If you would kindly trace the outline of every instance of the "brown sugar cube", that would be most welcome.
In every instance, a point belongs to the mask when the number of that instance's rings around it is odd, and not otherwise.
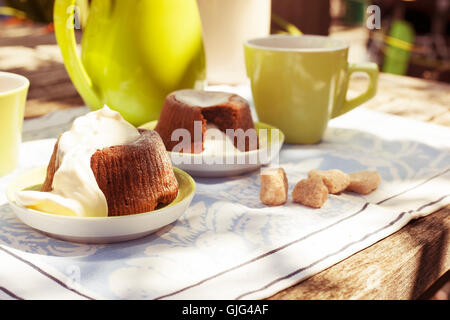
[[[324,183],[328,189],[329,193],[333,194],[337,194],[343,191],[348,187],[350,183],[350,179],[349,175],[339,170],[332,169],[334,170],[323,171],[317,170],[313,170],[309,173],[309,177],[317,176],[322,178]]]
[[[277,168],[275,169],[267,169],[262,172],[260,176],[261,181],[260,196],[261,201],[265,204],[271,206],[277,206],[285,204],[287,200],[288,190],[288,182],[286,174],[283,168]]]
[[[318,176],[314,176],[307,179],[301,180],[295,187],[292,194],[293,200],[296,202],[312,208],[321,208],[328,198],[328,189],[325,185],[322,178]]]
[[[381,178],[380,174],[376,171],[361,171],[349,174],[350,178],[350,184],[347,188],[347,190],[361,194],[366,195],[377,189],[381,182]]]

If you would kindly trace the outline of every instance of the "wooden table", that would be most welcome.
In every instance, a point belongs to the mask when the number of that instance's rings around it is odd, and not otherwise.
[[[450,268],[450,205],[431,215],[412,222],[400,231],[318,274],[302,282],[275,295],[270,299],[416,299]],[[26,111],[26,118],[43,115],[49,112],[83,105],[83,102],[76,92],[65,71],[53,34],[48,32],[44,27],[18,26],[7,29],[0,25],[0,70],[18,73],[26,76],[32,81]],[[379,91],[377,96],[363,107],[442,125],[450,126],[450,85],[417,79],[381,74],[379,82]],[[356,79],[352,83],[352,90],[362,90],[366,84],[364,80]]]

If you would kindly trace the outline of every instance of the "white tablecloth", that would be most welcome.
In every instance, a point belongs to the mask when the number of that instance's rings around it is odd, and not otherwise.
[[[85,107],[52,114],[43,118],[25,122],[20,168],[11,175],[0,179],[0,299],[248,299],[265,298],[342,260],[399,230],[413,219],[429,214],[450,203],[450,129],[366,110],[360,108],[331,122],[322,143],[310,146],[285,145],[280,156],[280,162],[287,172],[290,190],[313,169],[339,169],[350,172],[368,169],[380,171],[383,182],[377,191],[367,196],[345,193],[338,196],[331,195],[325,206],[317,211],[289,202],[283,207],[266,207],[259,202],[259,172],[226,179],[197,179],[197,192],[191,206],[180,220],[155,234],[135,241],[106,245],[84,245],[55,240],[27,227],[17,220],[5,200],[4,190],[15,174],[27,168],[45,165],[49,159],[54,141],[40,139],[53,138],[69,127],[73,118],[88,111]]]

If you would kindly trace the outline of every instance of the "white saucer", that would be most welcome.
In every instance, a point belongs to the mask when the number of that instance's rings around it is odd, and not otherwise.
[[[267,130],[267,139],[259,140],[260,148],[254,151],[217,155],[207,154],[202,153],[198,154],[173,152],[168,152],[174,166],[183,170],[195,177],[205,177],[210,178],[235,176],[257,170],[262,166],[271,163],[278,155],[283,145],[285,137],[282,131],[277,128],[261,122],[255,122],[255,127],[259,135],[261,130]],[[152,121],[140,127],[144,129],[152,130],[156,127],[157,121]],[[274,133],[278,134],[275,138],[273,142],[271,138]]]
[[[177,198],[169,205],[160,209],[151,212],[126,216],[98,218],[90,218],[59,216],[29,209],[18,205],[15,200],[15,195],[16,191],[33,188],[42,184],[45,178],[47,168],[43,168],[33,169],[26,172],[21,175],[10,184],[7,190],[7,197],[10,205],[16,215],[23,223],[48,235],[56,238],[68,241],[84,243],[109,243],[132,240],[148,235],[177,220],[186,210],[189,206],[193,198],[195,191],[195,182],[188,174],[179,169],[174,168],[175,175],[179,183],[179,190]]]

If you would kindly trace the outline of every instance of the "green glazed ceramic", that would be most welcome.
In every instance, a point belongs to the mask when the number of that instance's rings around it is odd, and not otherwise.
[[[123,115],[125,119],[137,126],[158,118],[165,97],[172,91],[183,88],[201,88],[205,74],[205,61],[201,30],[201,23],[196,0],[142,0],[138,1],[92,0],[86,27],[83,31],[81,61],[77,54],[74,32],[74,22],[75,0],[56,0],[54,11],[55,32],[68,72],[74,84],[88,106],[95,110],[106,104]]]
[[[18,162],[19,148],[21,141],[22,127],[27,94],[29,86],[29,81],[25,77],[10,73],[0,72],[0,177],[13,171],[16,167]]]
[[[252,84],[252,90],[255,106],[259,120],[280,128],[285,134],[287,143],[302,144],[312,144],[320,141],[330,119],[341,115],[353,109],[370,99],[376,94],[378,73],[378,67],[375,63],[349,64],[347,60],[349,47],[343,42],[326,37],[316,36],[301,36],[277,35],[248,41],[245,45],[247,72]],[[346,99],[350,75],[355,72],[362,72],[368,74],[370,82],[367,90],[356,98]]]

